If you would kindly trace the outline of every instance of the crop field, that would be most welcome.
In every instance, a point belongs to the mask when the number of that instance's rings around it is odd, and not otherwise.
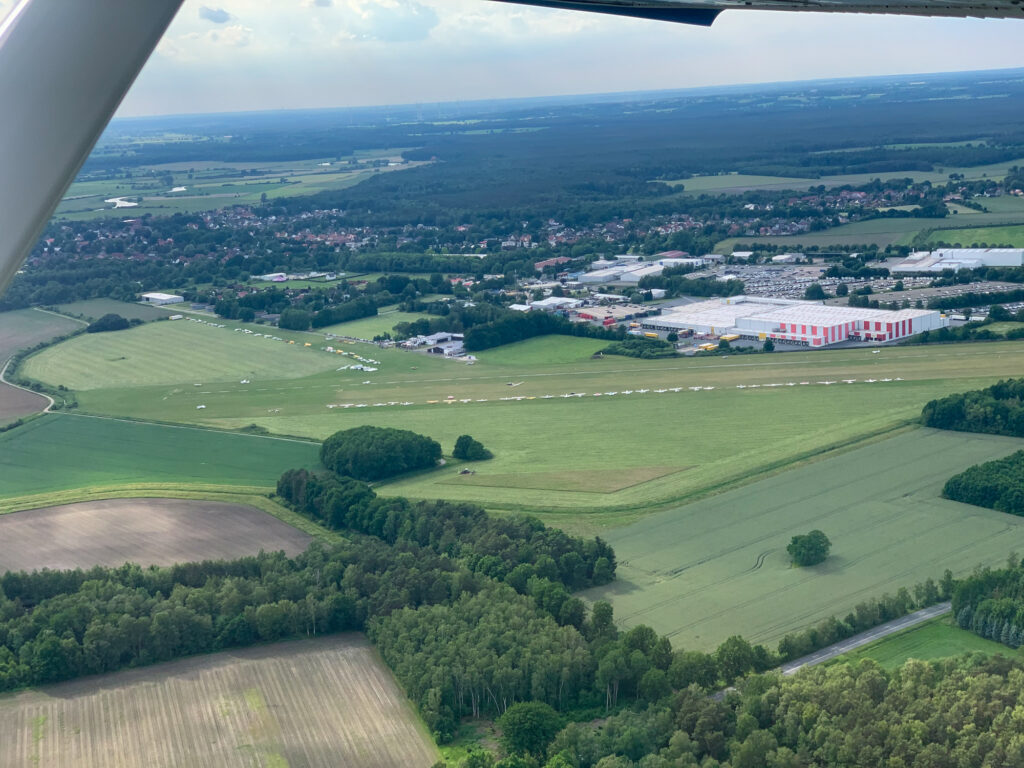
[[[257,765],[266,768],[429,768],[440,756],[397,684],[365,638],[357,634],[259,647],[192,658],[27,691],[0,697],[0,765],[90,768],[250,768]]]
[[[28,309],[0,313],[0,371],[8,358],[18,350],[69,332],[81,327],[81,323],[55,314],[34,309]],[[38,395],[0,383],[0,426],[21,417],[38,411],[46,407],[46,400]]]
[[[1020,247],[1024,246],[1024,224],[1014,226],[985,227],[958,229],[947,229],[937,230],[932,233],[931,240],[952,243],[959,243],[966,247],[984,243],[989,247],[1000,246]]]
[[[402,163],[401,148],[361,152],[355,157],[331,162],[329,167],[322,166],[319,160],[306,160],[256,164],[209,162],[196,162],[139,167],[131,180],[87,181],[73,183],[54,213],[56,218],[83,220],[127,213],[136,216],[148,213],[161,215],[212,210],[229,206],[259,204],[264,194],[268,198],[290,197],[349,187],[359,183],[376,173],[394,172],[425,164],[415,162],[371,168],[366,165],[349,165],[348,160],[384,160]],[[134,202],[143,198],[136,206],[118,209],[106,200],[122,197]],[[171,174],[174,186],[168,186],[161,180],[164,173]],[[192,178],[187,178],[190,170],[195,171]],[[146,175],[151,170],[159,176]]]
[[[27,309],[0,313],[0,361],[4,361],[17,350],[28,347],[82,327],[81,322],[38,309]]]
[[[130,320],[135,319],[146,321],[158,319],[179,312],[184,305],[171,305],[164,307],[105,299],[91,299],[58,305],[57,310],[70,315],[80,316],[88,320],[95,320],[109,313],[117,314]]]
[[[1016,165],[1024,164],[1024,160],[1014,160],[985,166],[938,168],[932,172],[916,171],[901,171],[878,173],[846,174],[808,178],[779,177],[739,174],[694,177],[666,182],[674,186],[682,185],[686,194],[738,194],[752,190],[804,190],[817,186],[835,187],[847,185],[857,186],[867,184],[877,179],[888,180],[910,178],[917,182],[948,183],[950,173],[962,173],[966,180],[999,179],[1006,175],[1008,169]]]
[[[276,433],[321,439],[340,429],[366,424],[412,429],[435,438],[449,452],[460,434],[471,434],[495,452],[494,460],[474,465],[475,475],[458,475],[459,463],[380,486],[380,493],[480,502],[493,509],[543,511],[554,522],[580,531],[621,524],[633,516],[713,490],[897,427],[917,418],[926,401],[1024,373],[1024,344],[1018,342],[932,347],[890,347],[878,352],[856,349],[735,357],[649,361],[611,356],[590,359],[602,341],[552,336],[484,352],[475,366],[419,353],[358,344],[344,346],[380,362],[378,371],[330,370],[300,378],[204,381],[201,387],[180,383],[178,368],[165,362],[166,384],[122,386],[105,360],[83,358],[76,375],[92,387],[78,392],[81,412],[237,429],[255,424]],[[262,340],[196,325],[196,331],[223,337],[244,349]],[[55,384],[67,380],[59,365],[64,347],[51,350]],[[334,369],[336,358],[313,349],[285,349],[329,361]],[[598,483],[580,483],[604,471],[613,475]],[[161,323],[127,332],[131,333],[180,324]],[[559,512],[592,513],[559,518]],[[104,334],[112,343],[124,334]],[[112,345],[110,358],[124,354]]]
[[[933,620],[854,650],[840,657],[837,661],[856,663],[862,659],[869,658],[875,660],[883,667],[890,670],[897,668],[911,658],[924,661],[977,652],[993,655],[999,654],[1024,661],[1024,652],[981,637],[971,632],[961,629],[947,616]]]
[[[0,572],[48,568],[59,570],[91,567],[95,565],[117,566],[129,561],[144,565],[168,565],[179,562],[228,559],[281,550],[292,557],[305,550],[313,538],[253,507],[214,501],[148,498],[120,498],[50,507],[0,515]]]
[[[0,499],[61,491],[124,484],[212,484],[243,487],[271,488],[284,470],[295,467],[319,467],[318,445],[310,442],[63,414],[53,414],[34,420],[18,428],[0,434]]]
[[[1020,439],[947,432],[920,428],[681,507],[656,514],[605,534],[619,560],[618,577],[612,584],[583,593],[588,599],[612,601],[617,622],[627,627],[645,623],[670,636],[677,647],[709,649],[740,629],[749,641],[774,644],[785,634],[833,615],[845,616],[858,602],[940,575],[947,567],[960,576],[980,564],[1002,564],[1010,551],[1024,549],[1024,519],[939,498],[947,477],[975,463],[1006,455],[1021,448]],[[817,567],[792,568],[785,548],[792,536],[818,527],[832,542],[831,556]]]

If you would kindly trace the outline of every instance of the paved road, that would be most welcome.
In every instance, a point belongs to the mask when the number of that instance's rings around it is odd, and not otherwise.
[[[951,603],[943,602],[917,611],[899,619],[891,621],[827,647],[807,656],[795,660],[781,666],[781,670],[784,675],[791,675],[803,667],[816,665],[881,638],[947,613],[951,610]]]

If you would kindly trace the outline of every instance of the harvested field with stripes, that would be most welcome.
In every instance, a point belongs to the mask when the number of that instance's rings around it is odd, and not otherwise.
[[[303,552],[313,538],[254,507],[213,501],[149,498],[129,498],[84,502],[0,515],[0,572],[47,568],[58,569],[88,568],[95,565],[118,566],[128,561],[146,565],[170,565],[178,562],[236,558],[264,551],[284,550],[289,556]]]
[[[363,636],[348,635],[286,643],[181,660],[0,697],[0,768],[34,766],[41,768],[236,768],[264,767],[429,768],[440,756],[394,679]]]

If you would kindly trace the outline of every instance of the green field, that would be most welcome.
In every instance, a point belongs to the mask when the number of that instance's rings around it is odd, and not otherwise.
[[[1023,164],[1024,160],[1014,160],[985,166],[938,168],[931,172],[917,171],[902,171],[879,173],[845,174],[810,178],[778,177],[741,174],[730,174],[710,176],[699,176],[665,182],[674,186],[682,185],[686,194],[738,194],[751,190],[804,190],[817,186],[835,187],[847,185],[858,186],[870,183],[876,179],[887,180],[910,178],[915,182],[948,183],[950,173],[962,173],[966,180],[1001,179],[1011,167]]]
[[[57,309],[63,313],[84,318],[88,320],[95,320],[109,313],[117,314],[130,320],[135,319],[146,321],[167,317],[180,311],[181,307],[177,306],[160,307],[137,303],[124,302],[108,299],[92,299],[58,305]]]
[[[244,327],[229,321],[222,321],[226,328],[180,320],[145,325],[119,332],[83,335],[36,355],[25,363],[22,370],[28,377],[61,384],[78,391],[118,386],[142,386],[161,383],[192,384],[213,381],[283,379],[297,378],[337,368],[339,363],[336,357],[319,349],[322,343],[317,336],[307,336],[316,346],[310,348],[232,331],[234,327]],[[279,335],[276,329],[263,327],[259,331]]]
[[[927,230],[931,233],[931,239],[949,241],[947,233],[954,230],[944,230],[942,226],[952,226],[960,217],[939,218],[883,218],[854,222],[818,232],[787,236],[765,237],[735,237],[716,243],[716,250],[731,249],[738,244],[758,242],[784,246],[801,247],[819,246],[823,248],[846,245],[852,246],[871,243],[881,245],[912,245],[920,232]],[[977,232],[986,227],[996,231],[1004,228],[1014,230],[1017,224],[1024,223],[1024,206],[1013,210],[971,214],[970,221],[972,227],[977,225],[979,229],[955,230],[959,232]]]
[[[145,424],[56,413],[30,422],[23,426],[0,434],[0,498],[41,494],[64,490],[127,484],[215,484],[223,486],[272,487],[281,473],[290,467],[319,467],[317,443],[219,432],[194,428]]]
[[[866,658],[873,659],[888,670],[896,669],[912,658],[924,661],[977,652],[993,655],[999,654],[1024,660],[1024,652],[981,637],[954,625],[949,616],[938,618],[864,646],[841,656],[837,661],[856,662]]]
[[[80,411],[236,429],[255,423],[277,434],[322,438],[339,429],[366,424],[412,429],[437,439],[448,452],[460,434],[472,434],[495,452],[495,459],[476,466],[476,475],[459,475],[457,465],[381,485],[381,493],[479,502],[493,509],[531,510],[573,530],[594,530],[623,523],[660,505],[672,504],[900,426],[917,418],[927,400],[995,382],[1000,377],[1024,374],[1024,343],[887,348],[878,354],[859,349],[716,358],[649,361],[611,356],[590,359],[603,342],[573,337],[540,338],[481,353],[475,366],[418,353],[358,343],[343,347],[380,362],[377,371],[339,370],[352,359],[179,320],[155,324],[95,339],[77,339],[28,360],[25,372],[49,382],[77,388]],[[265,375],[250,374],[258,365]]]
[[[933,231],[931,238],[933,242],[959,243],[966,247],[971,247],[976,244],[986,243],[989,247],[999,246],[1024,247],[1024,224],[1014,226],[985,227],[958,229],[945,229]]]
[[[422,165],[416,162],[372,168],[366,161],[382,161],[401,163],[403,148],[359,152],[338,162],[332,158],[329,167],[322,166],[320,159],[249,164],[214,162],[196,162],[139,167],[130,180],[122,178],[100,181],[75,181],[55,211],[55,218],[80,220],[108,216],[139,216],[147,213],[161,215],[212,210],[229,206],[259,204],[265,195],[268,199],[314,194],[322,191],[342,189],[362,182],[376,173],[392,172]],[[135,206],[117,209],[105,200],[119,197],[134,201],[141,196],[142,202]],[[150,171],[160,174],[171,173],[174,185],[186,188],[175,193],[157,176],[148,175]],[[192,178],[187,178],[190,170],[195,171]]]
[[[996,322],[984,326],[985,329],[997,335],[1004,336],[1008,331],[1017,330],[1024,327],[1024,322],[1006,321],[1004,322]]]
[[[391,333],[395,325],[404,322],[414,322],[422,318],[429,317],[422,314],[397,311],[384,311],[375,316],[360,319],[321,328],[318,332],[369,340],[387,333]]]
[[[648,624],[671,637],[676,647],[709,649],[740,629],[751,642],[775,643],[785,634],[834,615],[844,616],[858,602],[940,575],[947,567],[960,576],[980,564],[1002,564],[1011,550],[1024,550],[1024,519],[939,498],[942,485],[951,475],[972,464],[1006,455],[1022,447],[1019,439],[920,429],[792,470],[689,505],[650,516],[634,524],[604,534],[619,560],[618,578],[613,584],[585,592],[587,598],[610,600],[621,625]],[[793,568],[785,549],[792,535],[819,528],[833,541],[831,555],[821,566]]]

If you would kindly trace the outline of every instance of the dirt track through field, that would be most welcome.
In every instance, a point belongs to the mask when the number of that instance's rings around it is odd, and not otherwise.
[[[248,768],[255,765],[270,768],[427,768],[440,757],[392,676],[363,636],[346,635],[278,644],[204,656],[41,688],[0,697],[0,768],[64,768]]]
[[[95,501],[31,510],[0,516],[0,573],[8,570],[65,569],[98,565],[116,566],[128,561],[143,564],[169,565],[176,562],[212,559],[231,559],[260,552],[283,550],[291,556],[302,552],[313,538],[259,510],[248,506],[210,501],[142,498]]]

